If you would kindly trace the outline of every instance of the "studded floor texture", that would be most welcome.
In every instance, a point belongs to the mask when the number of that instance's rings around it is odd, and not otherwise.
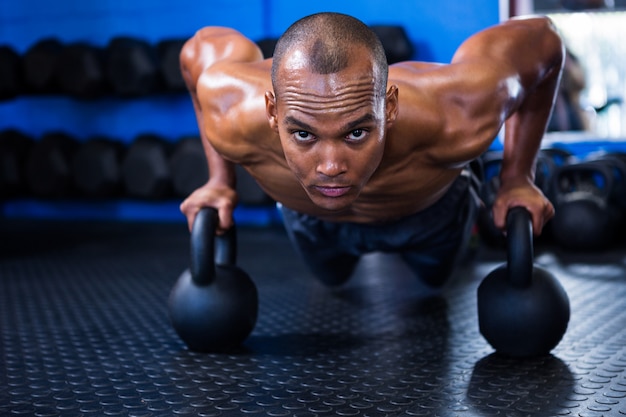
[[[451,285],[439,294],[424,289],[395,256],[378,254],[365,256],[352,280],[342,289],[330,290],[317,283],[300,263],[281,228],[239,230],[239,263],[258,284],[260,300],[259,320],[254,331],[241,349],[226,353],[201,354],[188,351],[169,324],[166,303],[169,290],[188,263],[189,243],[185,225],[55,223],[0,221],[0,415],[53,416],[449,416],[626,416],[626,255],[623,249],[596,254],[570,254],[537,246],[537,263],[551,270],[561,281],[571,297],[572,315],[568,331],[551,356],[528,360],[515,360],[499,357],[478,333],[475,291],[482,277],[505,259],[503,251],[481,247],[474,260],[458,269]]]

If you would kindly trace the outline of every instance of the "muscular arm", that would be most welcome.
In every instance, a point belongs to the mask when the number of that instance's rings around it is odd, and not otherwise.
[[[506,120],[505,125],[504,152],[501,174],[501,186],[493,211],[496,226],[503,228],[507,211],[514,206],[525,206],[532,214],[535,233],[540,233],[543,226],[553,215],[553,207],[534,185],[534,173],[535,161],[552,109],[559,83],[564,60],[564,47],[551,22],[546,18],[530,18],[510,21],[477,34],[464,43],[455,56],[452,62],[474,62],[497,74],[508,95],[502,106],[503,115]]]
[[[234,164],[221,156],[215,149],[208,138],[205,120],[207,116],[203,113],[202,98],[199,94],[198,85],[203,75],[214,65],[225,62],[250,62],[262,60],[262,54],[258,47],[251,41],[232,29],[219,27],[207,27],[199,31],[190,39],[186,43],[181,51],[180,58],[181,71],[192,100],[201,139],[207,160],[210,176],[208,183],[191,194],[181,205],[181,211],[186,215],[190,230],[197,213],[203,206],[211,206],[218,209],[220,221],[218,231],[222,231],[232,226],[232,213],[236,204],[236,196],[235,189],[236,181]]]

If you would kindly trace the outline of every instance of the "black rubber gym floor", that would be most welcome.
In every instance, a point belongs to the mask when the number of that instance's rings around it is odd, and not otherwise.
[[[598,254],[569,254],[538,245],[536,261],[560,278],[571,299],[572,315],[568,331],[552,356],[528,360],[515,360],[498,357],[478,333],[475,290],[481,279],[505,258],[503,251],[480,247],[475,260],[458,269],[453,283],[441,294],[426,291],[394,256],[375,254],[364,258],[354,278],[342,290],[330,290],[315,281],[297,259],[281,228],[242,228],[239,232],[239,263],[259,285],[260,305],[258,325],[241,350],[221,354],[201,354],[188,351],[168,323],[166,303],[169,290],[188,263],[189,237],[183,224],[166,224],[22,222],[0,221],[0,361],[0,415],[40,416],[246,416],[613,416],[626,415],[626,254],[622,248]]]

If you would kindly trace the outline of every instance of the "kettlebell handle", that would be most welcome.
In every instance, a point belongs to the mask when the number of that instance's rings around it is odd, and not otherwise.
[[[236,232],[234,226],[222,235],[218,236],[216,234],[217,227],[219,223],[219,219],[217,210],[211,207],[204,207],[197,214],[192,227],[191,236],[191,254],[190,271],[194,281],[198,285],[207,285],[213,282],[216,275],[215,265],[234,265],[236,262]]]
[[[525,207],[514,207],[508,210],[506,222],[507,236],[507,264],[508,278],[511,285],[520,288],[529,287],[532,283],[532,278],[534,261],[533,246],[532,219],[530,212]]]

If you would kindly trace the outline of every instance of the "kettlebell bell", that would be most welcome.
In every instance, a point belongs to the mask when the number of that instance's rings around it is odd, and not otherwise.
[[[191,258],[190,267],[181,274],[170,293],[168,303],[170,320],[178,335],[192,351],[205,352],[223,351],[240,345],[249,335],[255,327],[258,311],[258,294],[256,286],[248,275],[241,269],[236,266],[236,238],[234,225],[224,235],[216,236],[216,230],[219,221],[217,211],[213,208],[203,208],[198,213],[193,224],[191,234]]]
[[[570,307],[568,295],[557,279],[545,269],[534,265],[533,252],[532,226],[530,213],[524,207],[515,207],[510,209],[507,215],[507,264],[496,268],[483,280],[478,289],[478,315],[480,332],[497,353],[512,357],[530,357],[546,355],[559,343],[566,331],[570,315]]]

